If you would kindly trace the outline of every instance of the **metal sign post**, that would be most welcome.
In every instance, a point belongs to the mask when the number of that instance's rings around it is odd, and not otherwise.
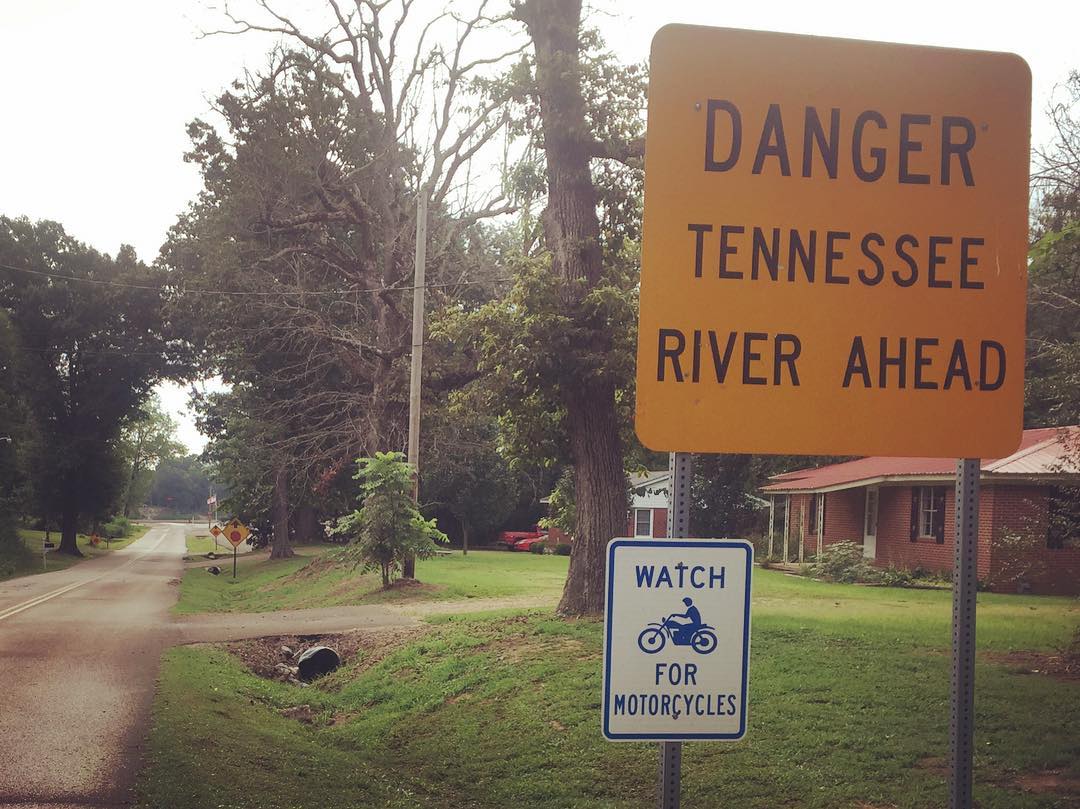
[[[669,506],[667,518],[667,532],[670,539],[689,537],[690,486],[692,475],[692,454],[672,452],[669,457],[670,486],[669,493]],[[659,809],[676,809],[680,806],[681,784],[681,754],[682,742],[660,742],[658,802]]]
[[[962,459],[957,462],[955,513],[952,628],[953,632],[950,707],[950,750],[951,754],[950,809],[969,809],[972,805],[972,776],[974,720],[974,689],[979,493],[981,464],[979,459]]]

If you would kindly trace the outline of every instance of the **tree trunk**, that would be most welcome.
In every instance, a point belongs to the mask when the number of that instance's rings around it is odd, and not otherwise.
[[[600,282],[603,269],[596,193],[590,170],[590,150],[593,140],[586,120],[579,61],[581,0],[527,0],[517,11],[533,42],[547,165],[548,205],[543,221],[546,245],[552,256],[552,271],[564,281],[569,312],[577,309],[586,293]],[[600,375],[568,380],[563,396],[574,463],[577,522],[569,572],[559,608],[560,615],[571,616],[602,613],[604,604],[604,551],[608,541],[626,528],[626,485],[615,405],[615,382]],[[609,340],[598,324],[592,336],[577,349],[595,359],[584,358],[586,367],[595,363]]]
[[[558,610],[563,615],[601,614],[604,606],[605,556],[607,542],[625,531],[627,510],[627,487],[614,404],[613,384],[598,381],[581,387],[567,402],[570,439],[575,471],[576,527],[567,581]]]
[[[77,545],[77,535],[78,513],[73,506],[66,504],[72,502],[73,498],[68,497],[62,510],[61,533],[61,541],[57,552],[78,556],[83,556]]]
[[[463,544],[463,556],[467,556],[469,545],[469,527],[467,522],[462,518],[461,521]]]
[[[272,509],[274,525],[273,532],[273,541],[270,555],[270,559],[279,559],[292,557],[294,553],[290,544],[289,533],[288,472],[283,463],[278,468],[275,474],[272,502]]]

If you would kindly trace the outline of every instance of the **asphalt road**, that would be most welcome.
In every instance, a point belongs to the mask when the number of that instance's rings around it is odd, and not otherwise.
[[[141,759],[161,653],[172,644],[301,631],[324,632],[409,623],[410,619],[378,607],[350,608],[339,611],[300,611],[259,616],[190,617],[178,622],[168,612],[176,599],[186,545],[184,524],[158,524],[131,546],[64,570],[0,583],[0,765],[0,807],[74,809],[128,806]]]

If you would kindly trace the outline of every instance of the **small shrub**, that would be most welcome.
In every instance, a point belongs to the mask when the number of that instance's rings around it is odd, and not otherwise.
[[[889,568],[879,573],[879,578],[881,583],[886,586],[893,587],[905,587],[911,584],[913,577],[911,573],[904,569],[890,566]]]
[[[103,536],[112,539],[119,539],[127,537],[131,532],[131,523],[129,519],[123,516],[118,515],[102,525],[101,532]]]
[[[826,546],[816,561],[807,568],[810,575],[831,581],[847,583],[864,582],[874,582],[880,580],[880,573],[863,558],[863,550],[861,545],[850,541],[845,541]]]
[[[350,545],[342,552],[366,570],[380,570],[384,590],[388,589],[403,568],[409,555],[419,559],[431,558],[437,550],[436,542],[448,543],[448,538],[436,528],[435,519],[424,520],[412,498],[412,472],[402,453],[378,453],[372,458],[357,459],[358,471],[353,479],[362,481],[361,491],[358,497],[361,507],[338,520],[332,533],[350,539]]]
[[[768,540],[766,536],[754,534],[746,537],[753,547],[755,559],[762,559],[768,555]]]
[[[540,542],[536,542],[531,544],[529,548],[530,553],[537,554],[539,555],[544,553],[545,549],[545,544]]]
[[[557,543],[554,550],[555,555],[564,556],[569,556],[571,553],[571,545],[568,543]]]

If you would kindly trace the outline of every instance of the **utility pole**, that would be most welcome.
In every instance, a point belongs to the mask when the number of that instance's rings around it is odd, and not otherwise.
[[[419,187],[417,206],[412,323],[412,348],[411,357],[407,461],[413,469],[413,501],[418,503],[419,485],[419,448],[421,405],[421,396],[426,278],[426,240],[428,197],[429,190],[426,182]],[[404,562],[403,577],[415,579],[415,559],[411,556]]]

